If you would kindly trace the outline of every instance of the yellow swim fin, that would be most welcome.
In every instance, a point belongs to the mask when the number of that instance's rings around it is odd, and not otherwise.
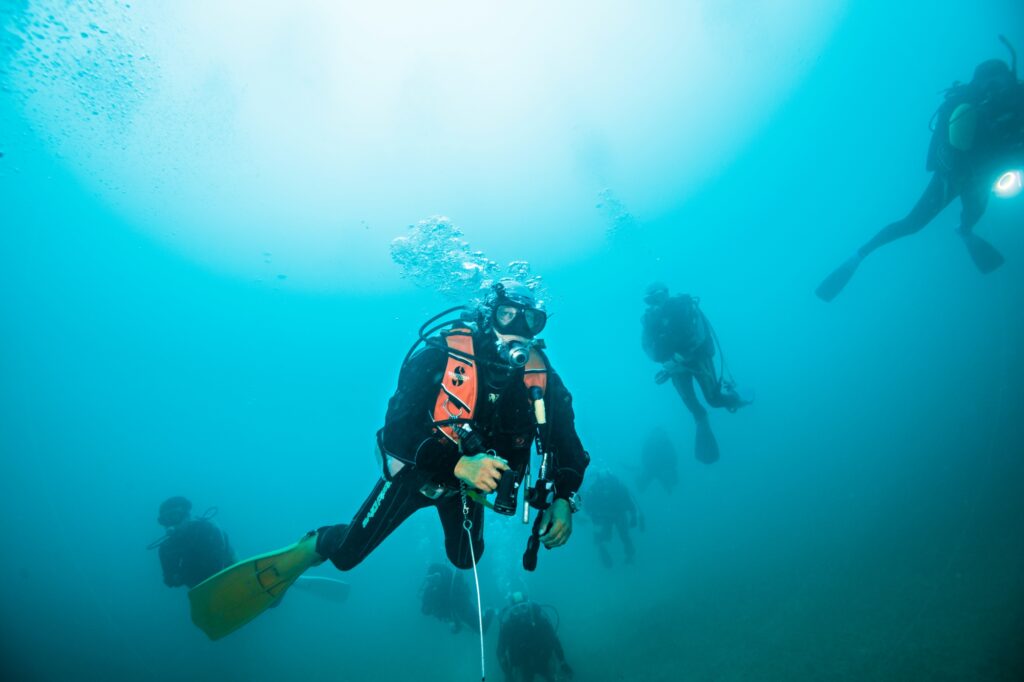
[[[219,639],[239,628],[276,603],[290,586],[310,567],[323,562],[323,558],[315,551],[317,535],[314,530],[295,543],[282,549],[247,559],[228,567],[192,588],[188,594],[191,606],[191,620],[213,640]]]

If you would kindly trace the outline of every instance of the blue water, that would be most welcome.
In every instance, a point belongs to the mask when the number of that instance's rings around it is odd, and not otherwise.
[[[623,32],[612,45],[622,59],[661,66],[620,79],[566,53],[591,86],[565,90],[507,131],[530,141],[532,129],[574,131],[526,146],[518,167],[500,141],[436,158],[419,195],[405,169],[427,163],[416,145],[388,145],[387,161],[359,176],[358,193],[317,163],[369,157],[388,140],[454,139],[445,111],[385,118],[356,148],[319,156],[296,146],[293,185],[274,193],[258,177],[288,175],[279,139],[244,156],[220,153],[246,124],[196,140],[190,121],[161,113],[158,93],[176,71],[167,51],[146,45],[165,37],[147,4],[0,1],[0,315],[0,527],[4,544],[0,652],[5,679],[30,680],[470,680],[479,675],[478,642],[420,614],[417,592],[426,564],[443,559],[440,530],[431,512],[413,518],[345,579],[353,591],[342,607],[299,593],[228,638],[212,643],[190,623],[185,592],[164,587],[156,555],[144,546],[160,535],[156,506],[169,495],[187,495],[200,511],[211,506],[241,557],[286,545],[314,526],[347,521],[376,480],[371,444],[418,324],[452,300],[402,277],[388,246],[418,221],[448,214],[471,244],[498,262],[528,260],[550,294],[549,354],[574,396],[578,430],[595,463],[634,483],[643,441],[654,426],[665,426],[680,455],[680,484],[671,496],[654,486],[637,498],[646,520],[633,566],[602,567],[584,513],[567,548],[543,553],[535,575],[517,568],[527,529],[491,515],[480,573],[484,605],[500,606],[514,584],[559,610],[561,639],[579,680],[1024,680],[1024,416],[1021,301],[1024,296],[1024,198],[992,201],[977,231],[1001,250],[1007,263],[991,276],[978,275],[955,235],[957,207],[951,207],[921,233],[878,251],[831,305],[812,295],[817,282],[883,225],[905,214],[924,187],[929,117],[952,80],[968,80],[977,61],[1005,55],[998,33],[1024,51],[1024,10],[1015,2],[904,3],[898,7],[840,2],[805,33],[789,80],[755,57],[785,38],[746,26],[744,3],[706,5],[710,25],[748,29],[751,45],[726,64],[661,61],[649,50],[690,39],[681,9],[645,2],[620,12],[660,31],[655,41],[610,27],[592,7],[566,7],[554,18],[535,7],[518,19],[531,28],[578,13],[581,33],[565,39],[604,55],[610,43],[589,44],[587,31]],[[693,421],[638,346],[643,289],[654,278],[701,298],[741,386],[757,393],[754,405],[735,414],[711,414],[723,459],[710,467],[692,458]],[[598,84],[632,82],[655,105],[690,96],[672,89],[692,71],[714,69],[725,92],[732,72],[779,83],[744,110],[745,91],[714,99],[736,130],[664,130],[636,118],[646,107]],[[311,5],[271,32],[281,44],[254,44],[224,34],[225,52],[248,49],[298,82],[326,66],[289,58],[285,45],[316,15]],[[530,62],[537,47],[524,40],[494,48],[500,58],[528,64],[495,111],[511,107],[556,65]],[[201,86],[204,117],[235,111],[245,90],[215,68]],[[432,83],[438,98],[458,89],[443,76],[466,63],[427,40],[439,50],[408,73],[408,83]],[[290,133],[317,136],[323,115],[304,99]],[[97,40],[78,71],[58,51],[77,40]],[[197,24],[177,58],[209,49],[210,31]],[[758,11],[814,12],[814,3],[756,3]],[[713,135],[734,148],[705,158],[701,138]],[[130,145],[159,135],[175,144],[140,152]],[[424,93],[411,86],[395,109],[413,110]],[[492,630],[486,642],[490,678],[499,679]],[[127,19],[137,32],[128,37],[103,27]],[[388,69],[369,55],[359,69]],[[588,109],[602,102],[623,116]],[[142,58],[160,68],[128,67]]]

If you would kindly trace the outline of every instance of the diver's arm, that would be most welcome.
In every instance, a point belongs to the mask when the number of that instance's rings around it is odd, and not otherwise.
[[[509,467],[503,462],[488,455],[463,456],[455,444],[434,430],[432,416],[447,361],[447,350],[434,346],[428,346],[411,358],[400,373],[398,388],[390,401],[382,434],[382,445],[387,454],[414,466],[434,480],[454,486],[461,480],[473,487],[488,493],[496,489],[501,472]]]
[[[388,405],[384,426],[381,433],[381,444],[387,454],[407,464],[411,464],[429,475],[445,473],[451,476],[460,455],[455,444],[435,432],[431,420],[444,369],[447,363],[447,353],[443,348],[428,346],[412,356],[400,372],[398,386]]]
[[[642,331],[641,338],[641,345],[644,352],[653,360],[657,361],[657,355],[655,346],[656,340],[655,318],[652,312],[648,309],[644,314],[641,320]]]
[[[181,554],[177,547],[178,544],[173,536],[159,546],[159,556],[163,573],[163,580],[168,587],[175,587],[184,585],[184,581],[180,573],[181,561]]]
[[[504,460],[487,453],[482,453],[470,456],[462,456],[457,459],[453,469],[455,477],[464,482],[471,487],[487,493],[496,490],[503,471],[509,470],[509,466]]]
[[[626,502],[626,512],[630,519],[629,523],[630,527],[634,527],[637,525],[638,513],[638,509],[634,498],[623,483],[622,489]]]
[[[590,461],[589,454],[585,451],[575,428],[575,417],[572,405],[572,397],[557,373],[548,372],[548,391],[546,400],[549,416],[548,442],[544,445],[550,448],[555,455],[556,466],[555,477],[556,498],[568,500],[572,494],[578,492],[583,481],[584,473]]]
[[[549,549],[565,545],[572,532],[572,513],[569,501],[578,491],[583,482],[584,472],[591,459],[584,449],[575,429],[572,397],[556,373],[549,372],[546,402],[548,409],[548,424],[547,441],[543,444],[554,453],[555,469],[554,473],[555,499],[551,506],[542,512],[540,541]]]

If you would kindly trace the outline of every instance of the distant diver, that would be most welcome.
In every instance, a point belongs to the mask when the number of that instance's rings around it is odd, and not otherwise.
[[[585,512],[595,524],[594,541],[603,565],[610,568],[614,563],[608,546],[614,533],[618,535],[623,547],[625,564],[633,564],[635,557],[635,547],[631,535],[631,530],[638,527],[643,530],[642,518],[633,497],[623,481],[618,476],[607,470],[599,469],[588,476],[586,491],[587,501]]]
[[[1024,165],[1024,87],[1017,77],[1016,54],[1005,37],[999,36],[1012,54],[1012,67],[997,59],[987,60],[977,66],[970,84],[956,83],[946,91],[945,100],[933,116],[933,132],[927,156],[926,169],[934,174],[914,207],[906,217],[885,227],[825,279],[816,290],[817,296],[827,302],[832,301],[844,288],[864,259],[880,247],[921,230],[958,196],[962,207],[958,231],[978,271],[988,274],[1003,265],[1004,257],[990,244],[972,231],[985,212],[992,189],[1008,182],[1019,186],[1021,169]]]
[[[527,599],[521,591],[509,594],[508,603],[499,616],[499,632],[497,648],[498,661],[504,673],[506,682],[533,682],[538,677],[544,682],[553,682],[572,679],[573,670],[566,660],[563,647],[557,635],[557,626],[551,622],[545,611],[554,607],[543,606]]]
[[[667,493],[671,494],[678,483],[678,455],[674,445],[665,429],[659,425],[650,431],[641,448],[640,461],[640,471],[637,481],[637,488],[640,493],[644,493],[652,481],[658,481]]]
[[[670,296],[667,286],[656,281],[647,288],[644,300],[648,306],[642,318],[642,347],[651,359],[662,364],[662,369],[656,374],[655,381],[660,384],[671,381],[696,422],[695,455],[699,461],[709,464],[719,460],[719,447],[710,427],[708,413],[696,396],[694,381],[699,385],[706,401],[712,408],[724,408],[732,412],[752,402],[741,397],[726,369],[724,358],[720,357],[720,370],[716,371],[714,359],[716,352],[721,356],[721,349],[711,324],[699,307],[699,299],[685,294]]]
[[[209,510],[199,518],[191,515],[192,503],[184,497],[176,496],[163,501],[159,509],[158,523],[166,528],[166,535],[149,545],[150,549],[157,548],[162,569],[164,583],[170,587],[186,586],[192,588],[233,563],[235,558],[226,533],[210,521],[216,513],[216,509]]]
[[[382,475],[350,523],[323,527],[311,532],[290,547],[246,560],[200,584],[190,592],[193,621],[213,640],[227,635],[265,610],[308,568],[329,560],[342,572],[354,568],[414,512],[430,506],[436,510],[444,533],[446,554],[451,563],[462,570],[474,567],[484,550],[484,503],[503,514],[516,514],[519,486],[525,487],[528,505],[538,511],[523,559],[523,567],[533,571],[541,543],[549,549],[565,545],[572,531],[572,515],[578,507],[578,494],[589,459],[576,432],[571,395],[541,349],[544,343],[537,337],[548,320],[543,306],[528,287],[510,278],[494,284],[482,306],[450,308],[422,325],[418,339],[406,356],[377,441]],[[530,450],[536,444],[540,462],[534,468],[530,463]],[[459,310],[458,319],[436,321]],[[484,496],[498,491],[492,504]]]
[[[479,632],[482,625],[484,634],[488,630],[495,615],[494,609],[489,608],[484,612],[482,619],[478,619],[469,586],[461,573],[442,563],[433,563],[428,566],[426,575],[420,589],[421,611],[424,615],[433,617],[449,625],[452,633],[456,634],[466,627],[475,632]]]

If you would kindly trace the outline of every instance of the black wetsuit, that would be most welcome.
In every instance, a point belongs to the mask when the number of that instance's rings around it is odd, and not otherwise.
[[[936,124],[928,152],[927,170],[933,172],[931,180],[909,214],[884,228],[858,250],[858,254],[863,258],[882,246],[898,239],[918,232],[928,224],[958,196],[961,201],[960,231],[969,234],[985,212],[993,185],[1001,172],[1019,166],[1024,160],[1024,85],[1017,83],[987,98],[977,94],[971,84],[953,88],[936,114]],[[972,147],[968,152],[953,148],[949,140],[949,121],[957,107],[966,103],[974,104],[978,121]]]
[[[396,475],[384,474],[350,522],[320,529],[317,545],[318,553],[330,559],[339,570],[349,570],[358,564],[413,512],[429,506],[436,508],[444,534],[447,557],[458,568],[471,568],[472,558],[463,525],[463,508],[454,468],[462,455],[451,441],[433,429],[432,414],[447,362],[447,349],[442,340],[434,339],[402,368],[396,392],[390,400],[383,428],[378,433],[378,444],[384,453],[406,464]],[[473,425],[487,447],[506,460],[511,468],[521,473],[528,464],[536,427],[521,368],[503,381],[504,391],[490,388],[498,372],[488,363],[496,358],[492,333],[474,336],[479,393]],[[545,400],[547,410],[546,445],[554,454],[556,497],[567,498],[579,489],[589,458],[576,434],[571,396],[557,374],[549,368]],[[472,524],[472,548],[478,561],[483,552],[483,507],[469,500],[469,519]],[[438,489],[441,495],[433,500],[420,491],[425,487]]]
[[[682,358],[687,370],[673,373],[671,378],[677,391],[694,418],[699,420],[706,417],[707,412],[697,399],[693,384],[694,380],[698,383],[708,404],[713,407],[724,407],[733,411],[744,404],[738,394],[724,390],[714,367],[715,344],[707,321],[695,300],[690,295],[683,294],[671,297],[663,304],[649,306],[642,319],[642,347],[652,360],[661,363],[669,362],[676,353]]]
[[[623,545],[626,563],[632,563],[635,550],[630,534],[630,528],[637,527],[638,511],[632,496],[621,479],[608,471],[589,478],[585,496],[587,503],[584,508],[595,524],[595,539],[602,562],[606,566],[611,566],[612,560],[606,544],[611,540],[613,532],[617,532]]]
[[[645,441],[641,451],[641,468],[638,480],[638,489],[641,493],[645,492],[650,483],[655,480],[660,481],[666,492],[671,493],[678,482],[678,455],[674,445],[668,435],[663,428],[658,427],[651,432]]]
[[[571,678],[572,672],[566,661],[564,651],[554,627],[541,606],[528,601],[505,608],[499,616],[500,628],[497,647],[497,655],[507,682],[531,682],[538,676],[546,682],[554,682],[560,672],[555,669],[556,662],[563,676]]]
[[[206,519],[191,519],[168,531],[167,537],[159,546],[159,556],[163,571],[165,584],[171,587],[182,586],[193,587],[234,562],[234,555],[225,532]]]
[[[488,609],[482,617],[478,615],[476,602],[472,597],[471,591],[462,574],[456,572],[449,566],[435,563],[430,565],[420,591],[422,613],[450,624],[453,633],[458,633],[464,625],[474,632],[480,632],[481,620],[486,633],[494,614],[493,609]]]

